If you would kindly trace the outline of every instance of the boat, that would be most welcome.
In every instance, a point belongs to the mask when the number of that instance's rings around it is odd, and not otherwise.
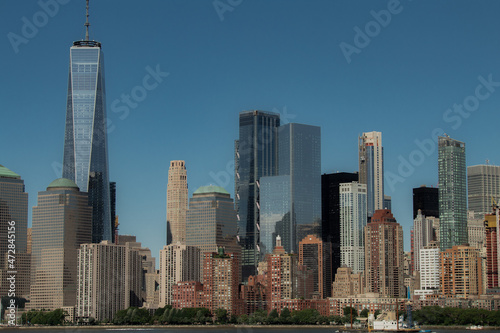
[[[468,330],[482,330],[483,328],[483,326],[479,325],[472,325],[465,328]]]

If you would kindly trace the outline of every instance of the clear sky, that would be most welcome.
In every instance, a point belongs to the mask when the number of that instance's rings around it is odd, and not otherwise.
[[[383,1],[281,0],[198,0],[90,1],[90,37],[103,43],[109,128],[108,140],[110,179],[117,182],[117,208],[121,234],[133,234],[158,257],[165,240],[166,190],[169,161],[179,159],[186,160],[190,196],[200,186],[211,184],[223,186],[233,195],[233,144],[238,135],[238,115],[240,111],[255,109],[281,112],[283,121],[322,126],[322,173],[356,171],[358,167],[357,140],[362,132],[381,131],[383,135],[387,195],[391,195],[394,217],[404,226],[405,250],[409,250],[412,221],[412,188],[423,184],[437,186],[437,145],[431,141],[434,133],[445,133],[466,143],[467,165],[484,164],[487,159],[493,164],[500,164],[498,149],[498,113],[500,102],[500,1],[420,0]],[[68,75],[69,51],[73,41],[84,38],[85,0],[1,0],[0,5],[1,64],[0,89],[0,163],[23,177],[29,195],[30,217],[39,192],[61,175]]]

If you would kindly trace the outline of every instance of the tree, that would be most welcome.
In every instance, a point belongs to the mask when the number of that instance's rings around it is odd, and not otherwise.
[[[269,325],[270,324],[275,324],[279,323],[279,315],[276,309],[274,309],[269,313],[268,318]]]
[[[226,324],[228,320],[228,311],[225,309],[219,308],[215,310],[216,323],[222,324]]]
[[[369,310],[366,308],[361,311],[359,316],[365,318],[367,318],[369,314]]]
[[[291,314],[290,310],[286,307],[281,311],[280,316],[280,322],[284,324],[290,323],[291,321]]]

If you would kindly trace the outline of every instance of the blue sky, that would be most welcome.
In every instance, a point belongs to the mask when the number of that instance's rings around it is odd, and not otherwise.
[[[280,112],[285,121],[322,126],[322,173],[357,170],[357,138],[362,132],[381,131],[383,136],[387,194],[392,196],[394,216],[404,227],[405,250],[409,250],[412,221],[412,188],[423,184],[437,186],[437,145],[432,142],[433,133],[445,133],[466,143],[467,165],[483,164],[487,158],[491,164],[500,164],[497,147],[499,136],[496,127],[500,102],[500,26],[498,1],[459,1],[404,0],[398,1],[264,0],[177,1],[171,0],[127,1],[94,1],[90,3],[90,38],[102,42],[104,52],[109,125],[108,148],[111,180],[117,182],[117,211],[120,221],[120,233],[133,234],[157,256],[165,241],[166,191],[169,160],[184,159],[187,165],[190,195],[200,186],[212,183],[223,186],[233,195],[233,142],[238,136],[238,113],[244,110],[257,109]],[[37,193],[61,175],[69,54],[71,43],[84,37],[85,0],[2,0],[0,4],[1,65],[0,90],[1,123],[0,132],[0,163],[21,175],[25,182],[30,208],[36,205]],[[143,90],[143,80],[150,71],[163,72],[153,90]],[[122,100],[122,95],[136,95],[135,105],[127,106]]]

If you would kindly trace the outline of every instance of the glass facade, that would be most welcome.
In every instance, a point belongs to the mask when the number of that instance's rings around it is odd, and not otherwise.
[[[297,253],[299,242],[308,235],[314,235],[321,237],[321,144],[320,127],[307,125],[290,123],[278,128],[279,156],[279,176],[262,178],[261,185],[261,240],[263,249],[262,254],[271,253],[274,246],[274,238],[279,234],[282,240],[282,245],[288,253]]]
[[[278,165],[277,128],[280,124],[280,116],[276,113],[255,110],[241,112],[239,116],[239,139],[235,143],[235,204],[238,221],[238,237],[242,250],[242,274],[244,281],[251,275],[255,275],[257,263],[260,258],[260,177],[277,175]]]
[[[438,165],[439,187],[439,208],[440,230],[440,250],[444,251],[451,248],[456,245],[462,245],[468,243],[467,216],[467,191],[465,143],[450,138],[447,136],[438,138]]]
[[[291,253],[294,249],[292,246],[296,237],[296,231],[295,224],[291,222],[297,219],[292,217],[291,196],[291,185],[289,176],[271,176],[271,177],[261,177],[261,194],[260,198],[261,204],[261,246],[262,254],[272,253],[276,245],[276,237],[280,236],[282,241],[282,245],[287,253]]]
[[[415,219],[418,214],[418,210],[421,210],[421,214],[425,216],[432,216],[438,218],[439,216],[439,199],[438,188],[431,187],[427,187],[423,184],[421,187],[413,189],[413,218]]]
[[[106,123],[104,61],[100,43],[91,41],[79,41],[74,43],[70,50],[70,59],[64,148],[63,167],[63,177],[74,181],[79,187],[82,192],[89,192],[89,202],[94,206],[93,227],[93,242],[99,242],[103,240],[112,240],[113,223],[110,208],[110,192],[108,166]]]
[[[331,264],[332,268],[332,276],[335,276],[340,265],[340,194],[339,187],[341,183],[347,183],[355,181],[358,181],[358,173],[354,173],[338,172],[340,173],[324,174],[321,176],[322,206],[322,238],[324,242],[330,242],[332,247],[332,260]]]
[[[494,198],[497,202],[500,198],[500,166],[488,165],[476,165],[467,167],[468,195],[468,209],[474,212],[476,218],[484,218],[484,214],[488,214],[492,213],[492,203],[491,199]]]

